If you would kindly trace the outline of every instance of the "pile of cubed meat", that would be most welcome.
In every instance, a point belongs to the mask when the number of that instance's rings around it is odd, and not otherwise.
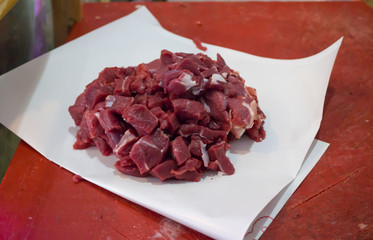
[[[79,129],[73,149],[84,149],[95,145],[104,156],[114,154],[118,159],[115,165],[116,169],[125,174],[139,177],[154,176],[163,181],[167,179],[177,179],[191,181],[199,181],[206,170],[219,171],[230,176],[236,171],[226,154],[230,142],[241,137],[245,133],[255,141],[262,141],[266,135],[263,127],[265,116],[259,107],[255,89],[244,86],[244,81],[237,72],[230,69],[219,54],[216,61],[203,54],[173,53],[164,49],[159,58],[147,64],[141,64],[136,67],[119,67],[105,68],[93,82],[87,85],[83,93],[78,96],[74,105],[69,107],[69,112]]]

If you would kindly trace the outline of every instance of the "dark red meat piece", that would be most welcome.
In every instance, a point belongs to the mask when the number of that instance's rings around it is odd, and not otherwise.
[[[114,95],[118,95],[131,96],[130,85],[133,80],[135,80],[135,77],[133,76],[123,76],[123,77],[115,79],[114,88],[114,92],[113,90]]]
[[[171,173],[174,174],[175,178],[183,180],[193,181],[198,182],[201,178],[202,174],[197,170],[201,167],[201,161],[198,161],[200,160],[193,158],[191,158],[187,160],[184,165],[180,166],[179,168],[175,170],[171,170]]]
[[[205,143],[211,143],[219,141],[225,141],[227,137],[228,132],[219,130],[212,130],[206,127],[200,126],[200,130],[199,135]]]
[[[118,142],[113,150],[114,154],[119,158],[123,157],[128,155],[134,143],[138,140],[138,136],[130,129],[128,129],[123,135]]]
[[[149,96],[145,94],[137,94],[134,99],[134,104],[138,104],[147,106],[148,104],[148,100]]]
[[[114,67],[110,68],[108,67],[101,71],[98,78],[101,83],[106,84],[113,82],[114,82],[115,79],[117,75],[117,72],[120,71],[120,68]]]
[[[94,142],[96,146],[99,150],[104,156],[108,156],[112,153],[112,149],[105,139],[106,138],[100,137],[95,137],[94,139],[93,137],[93,142]]]
[[[226,146],[225,142],[221,142],[212,146],[208,149],[208,153],[209,155],[210,161],[215,162],[218,166],[220,171],[221,171],[226,174],[231,175],[235,172],[235,170],[232,164],[225,154],[226,154]]]
[[[114,112],[120,115],[122,115],[126,109],[130,107],[133,103],[134,102],[134,98],[132,97],[127,97],[118,95],[112,96],[114,95],[110,95],[106,97],[105,102],[105,108],[109,109],[109,110]]]
[[[160,93],[161,92],[158,92],[154,95],[149,95],[147,101],[148,99],[147,104],[148,108],[150,109],[158,107],[163,108],[166,103],[166,102],[163,97]]]
[[[166,71],[162,73],[155,74],[156,79],[160,81],[160,84],[165,90],[169,84],[171,80],[178,78],[181,74],[182,72],[181,70],[177,70],[173,69],[173,70]]]
[[[236,77],[235,76],[231,76],[227,78],[228,85],[227,83],[224,89],[224,94],[229,97],[245,96],[246,95],[246,91],[242,81]]]
[[[210,91],[208,91],[205,95],[205,101],[210,111],[209,113],[211,117],[213,117],[215,120],[225,122],[229,122],[229,118],[227,110],[226,112],[228,101],[227,103],[226,97],[222,92],[214,90]]]
[[[254,127],[247,130],[247,132],[250,138],[257,142],[260,142],[265,138],[266,134],[265,130],[264,129],[262,124],[258,129]],[[263,121],[262,123],[264,123]]]
[[[167,160],[163,162],[151,169],[150,174],[158,178],[162,181],[163,181],[169,178],[174,177],[174,174],[171,173],[171,171],[176,169],[177,167],[177,165],[174,160]]]
[[[100,112],[97,112],[96,115],[97,119],[98,118],[100,124],[106,132],[107,132],[116,131],[114,130],[120,131],[122,130],[122,126],[120,122],[120,120],[117,115],[116,115],[112,112],[108,110],[104,110]]]
[[[190,158],[191,156],[190,152],[182,137],[178,136],[171,142],[171,149],[173,158],[176,160],[177,165],[179,165],[183,164],[186,160]]]
[[[163,117],[164,117],[166,113],[159,107],[155,107],[155,108],[150,109],[151,113],[159,119],[163,119]]]
[[[183,120],[194,119],[201,120],[207,116],[208,115],[204,107],[200,102],[192,100],[184,99],[175,99],[171,101],[171,103],[174,109],[174,111],[179,120]]]
[[[115,146],[116,147],[120,140],[123,134],[121,131],[113,131],[109,132],[106,132],[107,142],[110,147],[114,150]]]
[[[77,98],[74,105],[70,106],[68,110],[74,121],[76,126],[79,126],[83,117],[84,112],[87,110],[87,104],[86,97],[85,93],[81,93]]]
[[[147,173],[141,174],[139,171],[139,170],[135,164],[129,157],[125,157],[116,162],[115,165],[116,169],[121,172],[127,175],[129,175],[137,177],[144,177],[150,175]]]
[[[81,134],[81,129],[77,134],[76,139],[77,137],[77,139],[73,146],[74,149],[85,149],[93,145],[92,141],[88,137],[88,139],[83,138]]]
[[[173,94],[177,96],[181,96],[182,95],[187,91],[193,87],[197,85],[197,83],[195,79],[194,80],[192,74],[187,72],[183,72],[179,77],[174,79],[170,81],[169,85],[167,87],[167,91],[171,94]]]
[[[84,115],[80,125],[80,129],[81,135],[84,141],[87,139],[92,139],[96,137],[102,136],[104,134],[104,130],[101,126],[98,119],[95,114],[96,113],[92,110],[87,110]]]
[[[183,137],[188,137],[192,135],[199,135],[200,131],[200,126],[196,124],[183,124],[181,125],[180,126],[178,132],[179,135]]]
[[[214,74],[218,73],[218,71],[216,67],[217,66],[212,66],[212,67],[206,70],[201,73],[204,78],[209,78]]]
[[[191,139],[191,141],[188,147],[192,155],[197,158],[202,160],[205,167],[208,167],[209,162],[209,158],[208,153],[206,149],[206,144],[204,144],[200,137],[196,136],[192,136]]]
[[[138,168],[141,174],[149,171],[149,170],[163,161],[166,155],[169,145],[169,140],[168,136],[163,133],[162,130],[157,129],[153,134],[144,136],[139,139],[133,146],[130,152],[130,158],[134,161]]]
[[[139,135],[142,136],[149,134],[154,130],[158,123],[158,118],[152,114],[146,106],[138,104],[134,104],[136,105],[133,105],[124,112],[123,117],[128,123],[134,127]]]
[[[95,84],[90,86],[85,90],[86,97],[86,101],[87,103],[88,109],[93,109],[97,103],[98,103],[104,100],[107,96],[112,94],[113,92],[113,88],[107,85],[100,86],[99,84]]]
[[[197,76],[201,75],[201,74],[196,64],[188,58],[184,58],[186,59],[181,60],[181,62],[177,64],[176,68],[174,69],[179,70],[189,70],[189,71]]]
[[[160,120],[161,120],[160,125],[160,129],[164,130],[168,130],[168,132],[172,134],[178,129],[180,124],[179,123],[177,119],[176,114],[173,112],[168,112],[168,113],[161,117]]]
[[[162,50],[161,52],[160,59],[162,63],[162,64],[167,65],[173,63],[175,61],[174,58],[174,54],[171,52],[167,50]]]

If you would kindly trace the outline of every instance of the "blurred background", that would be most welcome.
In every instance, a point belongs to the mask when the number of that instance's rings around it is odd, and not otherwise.
[[[117,2],[121,0],[20,0],[0,0],[0,75],[1,75],[25,63],[30,60],[39,56],[65,43],[68,35],[74,23],[80,21],[84,16],[82,9],[83,3],[96,2]],[[19,143],[20,139],[0,123],[0,183],[4,175]],[[371,7],[373,7],[373,0],[363,0]],[[136,2],[142,2],[142,0],[133,0]],[[168,0],[172,2],[178,0]],[[162,0],[152,0],[155,1],[164,1]]]

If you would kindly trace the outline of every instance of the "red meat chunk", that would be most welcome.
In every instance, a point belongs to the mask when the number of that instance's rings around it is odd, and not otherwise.
[[[132,97],[127,97],[118,95],[112,96],[114,95],[110,95],[106,97],[105,102],[105,108],[109,109],[109,110],[114,112],[120,115],[122,115],[126,109],[130,107],[133,103],[134,102],[134,98]]]
[[[147,173],[141,174],[139,171],[139,170],[133,161],[128,157],[123,157],[125,158],[122,158],[118,161],[115,164],[116,169],[121,172],[127,175],[129,175],[137,177],[144,177],[150,175]]]
[[[113,149],[116,147],[120,140],[122,136],[123,135],[121,131],[114,131],[110,132],[106,132],[107,140],[108,145]]]
[[[167,87],[167,91],[171,94],[173,94],[177,96],[181,96],[182,95],[187,91],[193,87],[197,85],[197,83],[195,79],[193,79],[193,75],[189,72],[183,72],[179,77],[174,79],[170,81],[169,85]]]
[[[160,120],[160,129],[164,130],[168,130],[168,132],[172,134],[178,129],[180,124],[179,123],[177,119],[176,114],[173,112],[168,112],[168,113],[161,117]]]
[[[107,67],[101,72],[100,73],[98,78],[101,83],[106,84],[113,82],[114,82],[115,79],[117,75],[117,72],[120,71],[120,68],[114,67],[111,68]]]
[[[179,165],[183,164],[186,160],[190,158],[191,156],[190,152],[182,137],[178,136],[171,142],[171,148],[173,157],[176,161],[177,165]]]
[[[157,165],[153,168],[151,169],[150,174],[158,178],[162,181],[163,181],[169,178],[174,177],[174,174],[171,173],[171,171],[176,169],[177,167],[177,165],[174,160],[167,160]]]
[[[207,116],[208,115],[202,103],[201,103],[197,101],[185,99],[175,99],[171,101],[175,113],[179,120],[184,121],[182,120],[194,119],[201,120]]]
[[[252,138],[254,141],[259,142],[263,140],[265,138],[266,134],[265,130],[264,129],[262,124],[258,129],[256,128],[251,128],[247,130],[247,132],[250,138]]]
[[[221,171],[226,174],[231,175],[235,172],[235,170],[232,164],[228,158],[226,156],[226,151],[225,142],[220,142],[210,147],[208,150],[209,157],[211,161],[216,162],[220,170]]]
[[[198,182],[201,178],[202,174],[197,170],[201,167],[201,161],[198,161],[200,160],[193,158],[191,158],[187,160],[184,165],[180,166],[179,168],[175,170],[171,170],[171,173],[174,174],[175,178],[182,180],[185,180]]]
[[[181,125],[180,126],[178,132],[179,135],[183,137],[188,137],[194,135],[199,135],[200,131],[200,126],[196,124],[183,124]]]
[[[93,109],[98,102],[104,101],[107,96],[112,94],[114,92],[113,91],[112,87],[107,85],[101,86],[98,84],[94,84],[86,88],[85,92],[88,109]]]
[[[133,105],[124,112],[123,117],[130,125],[134,127],[139,135],[142,136],[149,134],[154,130],[158,123],[158,118],[152,114],[146,106],[138,104],[134,104],[136,105]]]
[[[214,142],[221,141],[225,141],[227,137],[228,132],[219,130],[212,130],[206,127],[200,126],[200,131],[199,135],[205,143],[209,144]]]
[[[81,134],[81,132],[80,130],[77,134],[76,139],[77,137],[77,139],[73,146],[74,149],[85,149],[91,146],[92,146],[93,143],[92,143],[91,139],[87,138],[89,139],[84,139]]]
[[[148,100],[147,105],[149,109],[155,108],[158,107],[162,108],[166,104],[164,99],[160,93],[158,91],[158,93],[154,95],[150,95],[148,96]]]
[[[167,50],[162,50],[161,52],[160,59],[162,63],[162,64],[166,65],[170,64],[174,62],[174,54],[171,52]]]
[[[188,147],[192,155],[197,158],[202,160],[205,167],[208,167],[209,163],[209,158],[208,153],[206,149],[206,144],[204,144],[202,140],[197,136],[192,136],[191,139],[191,141]]]
[[[94,142],[96,146],[99,150],[104,156],[108,156],[112,153],[112,149],[105,139],[106,138],[100,137],[95,137],[94,139],[93,137],[93,142]]]
[[[108,110],[104,110],[100,112],[98,112],[95,114],[100,124],[106,132],[109,132],[117,130],[120,131],[122,130],[122,126],[120,122],[120,119],[112,112]]]
[[[83,140],[88,139],[93,139],[93,138],[102,136],[104,134],[104,130],[101,126],[98,119],[95,114],[96,113],[92,110],[87,110],[89,111],[86,111],[81,122],[80,127],[81,137],[82,135]]]
[[[150,109],[151,113],[159,119],[162,119],[165,115],[166,114],[160,107],[157,107]]]
[[[256,118],[256,101],[246,98],[229,98],[228,101],[228,105],[232,115],[232,132],[235,136],[236,138],[240,138],[247,128],[248,129],[249,129],[253,127],[255,116]]]
[[[123,157],[128,155],[134,143],[138,140],[138,136],[130,129],[128,129],[123,135],[118,142],[113,150],[114,154],[119,158]]]
[[[179,63],[178,64],[175,69],[178,70],[189,70],[189,71],[197,76],[199,76],[201,74],[195,62],[191,61],[190,58],[185,58]]]
[[[139,139],[133,146],[130,152],[130,158],[134,161],[138,168],[141,174],[149,171],[149,170],[163,161],[166,155],[169,144],[169,140],[168,136],[163,133],[162,130],[157,129],[153,134],[144,136]]]
[[[84,114],[87,109],[87,104],[86,97],[85,93],[81,93],[77,98],[74,105],[70,106],[68,110],[74,121],[76,126],[79,126],[83,117]]]
[[[222,92],[214,90],[210,91],[209,91],[205,94],[205,98],[206,104],[207,104],[210,111],[209,112],[210,116],[214,118],[215,120],[225,122],[229,122],[229,119],[228,112],[226,111],[228,103],[226,99],[226,97]]]
[[[131,96],[130,83],[136,78],[133,76],[123,76],[125,77],[116,78],[114,84],[114,89],[113,91],[114,95],[118,95]]]

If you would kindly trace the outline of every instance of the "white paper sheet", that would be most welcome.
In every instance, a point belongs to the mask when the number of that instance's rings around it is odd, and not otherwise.
[[[137,178],[123,175],[117,172],[114,167],[115,158],[101,156],[97,149],[73,150],[72,146],[75,140],[76,128],[67,110],[88,83],[95,79],[101,70],[109,66],[132,66],[158,58],[162,49],[183,52],[199,52],[191,40],[176,35],[164,30],[146,8],[142,7],[133,13],[85,35],[5,74],[0,77],[0,121],[34,148],[50,160],[94,183],[125,198],[148,208],[214,238],[223,239],[242,239],[250,225],[258,214],[296,175],[319,127],[326,90],[335,58],[341,43],[341,39],[319,54],[299,60],[279,60],[263,58],[228,49],[206,44],[208,48],[206,54],[214,58],[219,52],[231,68],[237,70],[249,86],[257,89],[260,106],[267,116],[266,124],[267,138],[261,143],[253,143],[247,137],[233,144],[229,156],[236,169],[236,173],[231,176],[206,176],[198,183],[176,181],[163,183],[153,178]]]

